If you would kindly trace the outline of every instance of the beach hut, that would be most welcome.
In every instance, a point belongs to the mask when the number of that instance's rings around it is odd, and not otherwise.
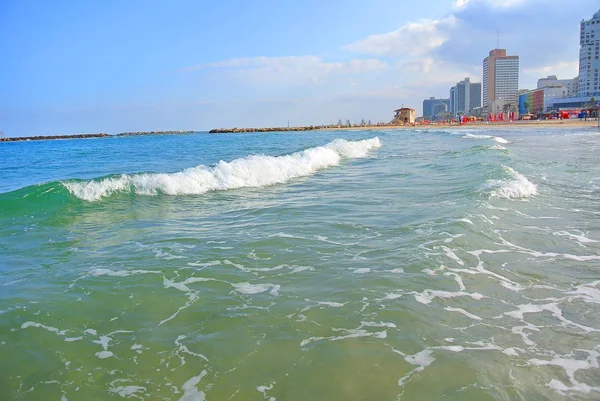
[[[402,108],[395,110],[395,114],[394,118],[391,123],[396,125],[401,124],[415,124],[415,110],[411,108],[402,107]]]

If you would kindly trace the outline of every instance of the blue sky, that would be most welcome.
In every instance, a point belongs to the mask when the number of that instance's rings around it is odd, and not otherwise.
[[[482,60],[496,44],[496,31],[500,29],[500,45],[521,57],[520,88],[533,88],[538,78],[552,74],[568,79],[577,75],[579,21],[590,18],[599,8],[597,0],[577,0],[577,7],[560,0],[431,0],[419,2],[396,0],[291,0],[117,1],[34,1],[2,0],[0,4],[0,129],[8,136],[39,135],[172,129],[206,129],[220,127],[306,125],[351,120],[390,121],[394,109],[404,104],[421,111],[422,100],[430,96],[447,97],[450,86],[468,76],[480,83]]]

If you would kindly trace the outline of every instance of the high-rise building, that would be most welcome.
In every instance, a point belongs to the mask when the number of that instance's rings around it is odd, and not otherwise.
[[[453,116],[456,115],[456,96],[455,91],[456,93],[456,87],[452,87],[450,88],[449,107],[449,111]]]
[[[436,99],[435,97],[431,97],[423,101],[423,118],[432,118],[441,113],[447,112],[449,109],[450,103],[449,99]]]
[[[518,89],[519,75],[519,56],[506,56],[506,49],[495,49],[490,51],[489,56],[484,59],[483,64],[483,106],[485,107],[498,100],[516,105],[516,94]]]
[[[457,83],[455,87],[451,88],[451,103],[452,107],[451,112],[453,115],[462,114],[471,114],[473,109],[477,107],[481,107],[481,83],[472,83],[469,78],[465,78],[465,80]]]
[[[580,31],[580,48],[579,71],[579,91],[578,95],[582,97],[593,96],[600,96],[600,90],[599,74],[600,64],[600,10],[593,15],[591,20],[582,20]]]
[[[538,79],[537,84],[537,89],[541,89],[547,87],[551,87],[560,86],[564,87],[564,93],[562,97],[576,97],[578,93],[578,78],[568,79],[558,79],[556,75],[550,75],[549,77],[543,78]]]

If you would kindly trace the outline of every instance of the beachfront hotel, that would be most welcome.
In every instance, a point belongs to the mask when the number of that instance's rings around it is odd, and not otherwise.
[[[471,82],[470,78],[465,78],[464,80],[457,83],[456,86],[451,88],[450,93],[451,99],[450,101],[451,107],[450,111],[452,115],[468,115],[472,114],[472,110],[481,106],[481,96],[482,87],[481,83],[477,83]]]
[[[430,119],[435,117],[441,114],[447,113],[450,109],[450,105],[451,99],[436,99],[435,97],[431,97],[423,101],[423,117],[426,119]]]
[[[547,87],[551,87],[560,86],[564,88],[563,93],[561,97],[565,98],[568,97],[573,97],[577,96],[578,92],[578,77],[570,79],[558,79],[556,75],[550,75],[550,76],[543,78],[538,79],[537,84],[537,89],[542,89]]]
[[[580,27],[580,47],[579,70],[579,91],[578,95],[581,97],[600,96],[600,84],[599,80],[600,60],[600,10],[593,15],[590,20],[582,20]]]
[[[489,56],[484,59],[483,64],[483,107],[491,107],[497,100],[506,103],[515,104],[519,81],[519,56],[507,56],[505,49],[495,49],[490,51]]]

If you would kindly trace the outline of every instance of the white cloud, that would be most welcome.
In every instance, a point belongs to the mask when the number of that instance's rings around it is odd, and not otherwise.
[[[482,76],[482,68],[478,66],[467,66],[451,63],[438,58],[425,57],[423,58],[400,62],[397,66],[402,75],[409,77],[410,81],[406,83],[407,86],[415,88],[422,88],[423,91],[434,89],[444,88],[444,92],[449,91],[449,88],[468,76],[472,82],[481,82]]]
[[[548,74],[555,75],[567,78],[571,78],[578,75],[579,67],[579,63],[576,61],[561,61],[550,65],[539,66],[524,68],[523,71],[525,73]]]
[[[453,4],[453,8],[458,9],[463,9],[470,6],[475,4],[480,3],[490,6],[494,8],[509,8],[522,5],[531,0],[455,0]]]
[[[387,66],[387,62],[377,59],[353,59],[341,62],[327,62],[316,56],[309,55],[308,56],[264,57],[236,58],[182,69],[182,71],[198,70],[204,68],[210,68],[222,71],[241,81],[249,83],[294,84],[316,83],[329,75],[353,75],[384,70]]]
[[[406,70],[415,73],[421,73],[428,74],[430,73],[435,62],[434,58],[430,57],[426,57],[419,59],[414,59],[407,61],[402,62],[398,65],[401,70]]]
[[[445,43],[449,38],[448,31],[455,27],[457,23],[456,18],[452,15],[445,18],[437,20],[423,20],[409,23],[399,28],[398,30],[382,34],[374,34],[364,39],[344,47],[351,51],[364,54],[385,55],[423,55]]]
[[[576,77],[579,72],[579,63],[576,61],[560,61],[553,64],[521,68],[521,81],[520,86],[523,88],[535,88],[538,79],[551,75],[556,75],[560,79],[570,79]]]

